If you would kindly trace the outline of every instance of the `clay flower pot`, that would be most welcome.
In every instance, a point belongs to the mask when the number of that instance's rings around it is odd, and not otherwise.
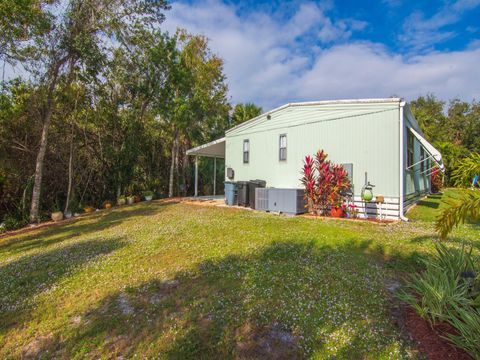
[[[343,211],[341,207],[339,206],[333,206],[331,210],[331,215],[332,217],[341,218],[343,214]]]
[[[112,206],[113,205],[109,202],[107,202],[104,204],[104,208],[106,209],[110,209]]]
[[[51,215],[51,219],[54,221],[59,221],[63,220],[63,213],[60,211],[56,211],[58,212],[53,212]]]
[[[94,208],[90,206],[88,206],[84,208],[84,212],[88,214],[93,212],[94,210]]]

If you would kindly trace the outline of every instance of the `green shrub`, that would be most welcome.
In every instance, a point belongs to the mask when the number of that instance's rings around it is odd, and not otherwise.
[[[11,216],[6,216],[0,227],[0,233],[17,229],[22,227],[26,225],[27,221],[23,219],[19,219],[15,217]]]
[[[435,265],[429,262],[427,268],[423,273],[412,277],[411,282],[407,285],[408,292],[401,295],[401,299],[411,305],[417,312],[422,317],[434,324],[440,321],[447,321],[449,314],[449,309],[454,305],[468,305],[468,286],[466,282],[459,281],[459,276],[453,276],[449,271],[442,271]]]
[[[451,177],[456,187],[457,186],[463,186],[467,187],[471,186],[474,175],[480,175],[480,153],[470,153],[466,158],[462,159],[458,166],[452,173]]]
[[[475,359],[480,359],[480,313],[475,309],[470,307],[466,308],[456,307],[451,311],[448,321],[456,330],[459,334],[449,334],[446,338],[458,347],[463,349]]]
[[[476,358],[480,359],[480,289],[479,272],[480,268],[478,258],[473,255],[471,247],[468,251],[463,245],[460,249],[446,247],[444,244],[436,244],[437,255],[431,259],[424,260],[426,267],[424,272],[412,276],[406,287],[406,291],[402,292],[398,297],[413,307],[419,315],[427,320],[432,324],[442,321],[447,322],[453,326],[458,334],[447,334],[447,339]]]

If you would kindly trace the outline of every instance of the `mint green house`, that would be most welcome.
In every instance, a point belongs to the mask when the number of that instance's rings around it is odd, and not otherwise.
[[[365,183],[365,175],[374,186],[374,196],[383,195],[385,202],[380,207],[384,217],[393,219],[404,218],[405,210],[430,191],[430,174],[434,164],[443,171],[442,157],[439,152],[426,141],[407,103],[399,98],[363,99],[290,103],[270,111],[228,130],[223,138],[190,150],[186,153],[193,156],[205,156],[225,158],[225,181],[244,181],[259,179],[266,181],[267,187],[287,189],[301,188],[300,177],[304,158],[308,154],[314,155],[319,148],[325,150],[332,162],[348,166],[353,186],[354,200],[359,207],[361,216],[378,216],[380,209],[374,201],[366,204],[361,201],[360,192]]]

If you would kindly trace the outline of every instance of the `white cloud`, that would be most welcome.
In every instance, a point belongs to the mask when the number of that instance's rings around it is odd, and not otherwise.
[[[318,57],[313,67],[302,75],[298,82],[296,95],[301,99],[322,99],[345,98],[402,96],[410,100],[429,91],[444,99],[449,99],[457,96],[469,100],[473,98],[480,99],[480,90],[477,85],[480,81],[480,73],[476,70],[480,59],[480,48],[459,52],[437,53],[416,56],[406,60],[399,55],[392,54],[382,47],[371,43],[355,43],[334,47],[325,51]]]
[[[464,13],[475,8],[480,5],[480,0],[458,0],[451,3],[447,3],[438,11],[428,18],[426,18],[424,13],[419,11],[414,12],[406,18],[403,27],[404,32],[399,36],[399,40],[405,43],[406,46],[416,51],[421,50],[428,50],[434,45],[452,38],[457,35],[455,31],[450,31],[443,29],[447,26],[457,23],[461,18]]]
[[[441,98],[448,99],[458,96],[467,100],[480,99],[480,73],[477,66],[480,61],[480,49],[475,42],[466,51],[452,52],[434,52],[408,57],[389,52],[383,45],[366,42],[347,41],[354,30],[363,28],[367,25],[355,19],[342,19],[335,21],[328,17],[325,9],[309,3],[301,5],[292,17],[284,21],[262,12],[252,13],[245,18],[238,16],[235,7],[224,4],[218,0],[208,0],[196,4],[174,3],[172,11],[167,14],[166,28],[174,32],[177,26],[182,27],[194,33],[202,33],[210,38],[212,47],[225,61],[225,71],[229,82],[230,94],[234,103],[252,101],[262,106],[266,110],[288,102],[327,99],[400,96],[411,99],[431,91]],[[304,40],[312,36],[317,36],[310,47]],[[340,39],[340,43],[332,46],[331,41]]]

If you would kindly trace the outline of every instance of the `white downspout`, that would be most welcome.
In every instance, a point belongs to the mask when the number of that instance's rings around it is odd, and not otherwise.
[[[195,155],[195,175],[194,192],[194,196],[197,197],[198,195],[198,157],[199,156]]]
[[[216,193],[216,155],[214,158],[214,175],[213,184],[214,182],[213,189],[213,194],[215,197]]]
[[[405,169],[404,162],[404,107],[406,103],[403,101],[400,102],[399,115],[399,123],[400,131],[399,138],[400,144],[399,148],[400,152],[400,156],[399,161],[400,159],[399,173],[400,187],[399,210],[399,216],[402,221],[410,221],[404,215],[404,173]]]

